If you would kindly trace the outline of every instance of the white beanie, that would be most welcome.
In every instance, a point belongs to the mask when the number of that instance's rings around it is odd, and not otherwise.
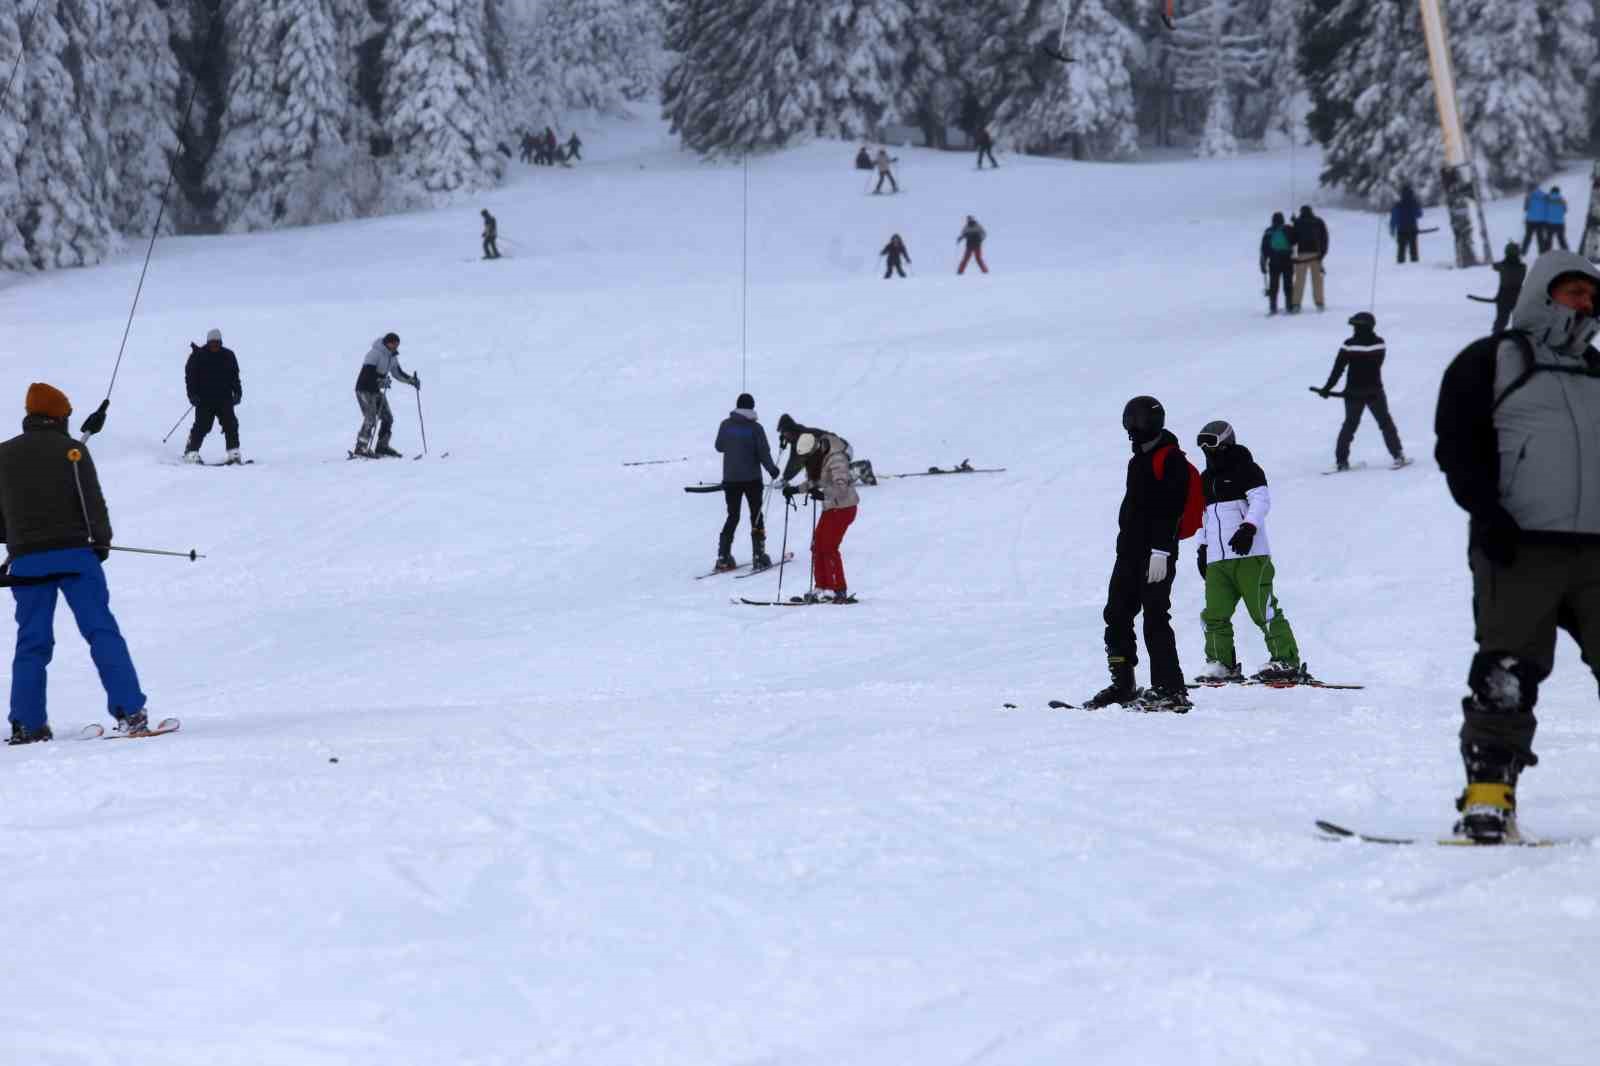
[[[213,341],[222,341],[222,335],[220,330],[216,328],[212,328],[207,333],[206,338],[208,342]]]

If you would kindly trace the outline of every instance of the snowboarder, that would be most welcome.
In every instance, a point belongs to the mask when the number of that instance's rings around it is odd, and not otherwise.
[[[582,162],[581,151],[582,143],[576,130],[571,135],[566,144],[566,154],[568,159],[575,159]]]
[[[365,458],[400,457],[401,453],[391,447],[389,443],[393,426],[393,415],[385,393],[391,385],[391,376],[420,390],[420,374],[407,374],[398,362],[399,335],[391,331],[374,342],[363,360],[355,388],[363,418],[352,455]],[[375,426],[377,435],[375,445],[371,443]]]
[[[874,164],[873,159],[866,146],[863,144],[855,158],[855,168],[859,171],[870,171],[874,169]]]
[[[967,215],[965,223],[957,239],[958,243],[965,242],[965,250],[958,267],[958,275],[963,275],[970,261],[975,260],[983,274],[989,273],[982,252],[982,246],[986,239],[986,230],[972,215]]]
[[[1482,845],[1517,840],[1515,791],[1521,770],[1538,764],[1533,748],[1538,687],[1552,670],[1558,626],[1578,641],[1586,664],[1600,677],[1600,494],[1593,491],[1592,457],[1600,454],[1600,377],[1593,376],[1600,354],[1591,345],[1600,330],[1600,271],[1580,255],[1554,250],[1535,261],[1511,320],[1511,334],[1474,341],[1453,360],[1443,376],[1436,415],[1437,459],[1457,504],[1470,515],[1469,555],[1477,649],[1470,668],[1459,743],[1467,782],[1458,802],[1457,836]]]
[[[1567,204],[1558,186],[1553,186],[1546,197],[1545,239],[1540,252],[1549,251],[1557,242],[1562,250],[1569,250],[1565,232],[1565,222],[1567,210]]]
[[[1520,247],[1521,256],[1525,257],[1536,240],[1540,254],[1548,250],[1548,240],[1545,234],[1545,225],[1548,207],[1545,194],[1541,188],[1534,185],[1525,196],[1524,207],[1525,232]]]
[[[888,181],[891,187],[891,192],[898,193],[898,185],[890,166],[898,161],[898,157],[891,158],[885,149],[880,147],[875,158],[874,163],[878,173],[878,180],[873,192],[877,194],[881,193],[884,182]]]
[[[986,155],[994,168],[998,169],[998,163],[993,154],[993,138],[986,127],[979,127],[975,135],[975,143],[978,150],[977,161],[977,168],[982,171]]]
[[[1349,470],[1349,451],[1365,411],[1370,409],[1379,427],[1396,469],[1407,464],[1400,438],[1388,408],[1382,377],[1382,366],[1386,356],[1386,342],[1375,332],[1376,318],[1368,312],[1359,312],[1347,321],[1353,328],[1353,335],[1341,346],[1326,384],[1318,391],[1324,398],[1328,398],[1348,367],[1348,378],[1344,392],[1345,416],[1336,440],[1336,470]]]
[[[1315,306],[1320,311],[1325,310],[1324,274],[1323,261],[1329,250],[1330,242],[1329,234],[1325,221],[1314,214],[1310,205],[1303,205],[1293,225],[1293,232],[1295,244],[1292,312],[1298,313],[1303,305],[1307,276],[1311,278]]]
[[[1189,492],[1190,467],[1174,435],[1165,428],[1165,410],[1155,397],[1137,396],[1126,404],[1121,420],[1132,447],[1124,496],[1119,512],[1119,530],[1104,614],[1104,643],[1112,682],[1084,704],[1092,708],[1138,702],[1143,709],[1185,713],[1191,706],[1170,621],[1171,595],[1178,555],[1178,533]],[[1138,657],[1133,623],[1142,610],[1145,646],[1150,658],[1151,689],[1141,697],[1134,678]]]
[[[896,233],[891,238],[887,245],[880,252],[880,256],[887,257],[886,271],[883,279],[889,279],[894,273],[898,273],[901,278],[907,277],[901,263],[911,263],[911,258],[907,248],[900,235]]]
[[[1269,316],[1277,314],[1278,295],[1281,287],[1286,310],[1293,311],[1292,281],[1294,237],[1293,231],[1288,227],[1281,212],[1274,212],[1270,226],[1264,232],[1260,244],[1259,263],[1264,283],[1265,294],[1269,300]]]
[[[0,582],[11,585],[18,627],[10,694],[11,745],[52,740],[47,711],[47,671],[54,649],[53,620],[58,593],[64,596],[88,645],[118,731],[129,736],[146,732],[146,702],[128,648],[109,606],[109,595],[102,564],[108,556],[113,532],[94,463],[86,447],[71,438],[67,421],[72,409],[67,396],[48,384],[33,383],[26,392],[23,433],[0,445],[0,537],[7,545],[7,559],[0,567]]]
[[[1423,210],[1411,185],[1402,185],[1398,199],[1391,209],[1389,231],[1397,240],[1397,263],[1405,263],[1408,251],[1412,262],[1418,262],[1418,233]]]
[[[1202,523],[1203,541],[1198,550],[1197,565],[1205,587],[1205,604],[1201,617],[1204,624],[1206,667],[1200,676],[1208,681],[1240,681],[1245,679],[1237,658],[1231,617],[1242,598],[1249,616],[1265,636],[1270,661],[1252,677],[1265,681],[1293,681],[1301,672],[1299,650],[1291,628],[1280,609],[1273,590],[1275,572],[1264,524],[1271,505],[1266,476],[1247,448],[1238,444],[1231,424],[1218,420],[1206,424],[1196,438],[1207,463],[1202,478],[1206,507]]]
[[[1494,302],[1497,311],[1491,333],[1498,334],[1504,330],[1519,299],[1526,274],[1527,268],[1521,257],[1518,244],[1514,241],[1506,243],[1503,261],[1493,264],[1493,268],[1499,275],[1499,283]]]
[[[737,565],[731,551],[743,504],[747,502],[751,516],[752,568],[760,571],[772,565],[765,548],[762,468],[775,480],[780,473],[772,458],[767,435],[757,418],[753,397],[746,392],[737,396],[736,407],[720,425],[715,442],[715,449],[724,456],[722,482],[727,508],[727,517],[720,533],[715,571],[733,570]]]
[[[793,453],[804,465],[807,479],[797,485],[785,485],[783,490],[786,501],[797,495],[808,495],[822,502],[822,516],[814,531],[811,548],[814,589],[806,599],[821,603],[853,603],[848,592],[840,546],[845,533],[856,518],[859,498],[853,485],[848,444],[836,434],[803,430],[794,438]]]
[[[224,435],[228,465],[241,464],[239,429],[235,408],[242,400],[242,386],[235,352],[222,346],[222,335],[219,329],[209,329],[204,347],[190,344],[191,351],[185,370],[187,396],[196,414],[187,442],[183,461],[198,464],[203,463],[199,448],[216,423],[220,422]]]
[[[482,209],[480,213],[483,221],[482,239],[483,243],[483,259],[496,259],[501,257],[497,244],[497,219],[486,209]]]

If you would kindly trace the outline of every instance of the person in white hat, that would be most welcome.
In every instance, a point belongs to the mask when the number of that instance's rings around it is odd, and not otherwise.
[[[186,462],[198,464],[203,462],[200,453],[201,444],[217,422],[221,424],[227,450],[227,464],[234,465],[241,463],[239,426],[234,408],[242,401],[242,387],[237,359],[234,352],[222,345],[222,334],[218,328],[208,330],[205,346],[192,345],[185,373],[188,398],[195,410],[195,418],[183,457]]]

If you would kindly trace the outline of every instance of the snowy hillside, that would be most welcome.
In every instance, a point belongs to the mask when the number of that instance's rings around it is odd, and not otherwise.
[[[182,733],[132,745],[63,741],[5,751],[0,793],[7,936],[0,1061],[32,1064],[601,1064],[890,1066],[1591,1063],[1600,1033],[1589,993],[1600,973],[1600,854],[1591,843],[1540,851],[1339,846],[1316,839],[1314,817],[1428,838],[1449,827],[1461,774],[1455,739],[1472,639],[1463,523],[1430,459],[1432,406],[1442,366],[1490,323],[1491,274],[1453,272],[1444,236],[1424,237],[1424,264],[1398,268],[1377,216],[1330,209],[1329,313],[1266,319],[1256,247],[1270,212],[1303,202],[1315,161],[1282,157],[1117,166],[1011,158],[979,174],[968,156],[901,151],[902,196],[870,197],[845,145],[819,144],[750,164],[748,382],[769,432],[781,411],[840,432],[882,473],[971,461],[1006,474],[888,481],[868,490],[842,550],[859,607],[772,611],[730,605],[729,595],[774,593],[777,578],[690,580],[712,564],[722,502],[679,489],[721,477],[711,439],[740,389],[741,170],[681,155],[655,125],[584,130],[591,160],[572,170],[523,169],[481,204],[329,227],[159,242],[97,457],[120,543],[206,552],[201,563],[119,556],[110,567],[113,601],[157,715],[182,716]],[[1158,394],[1186,447],[1205,420],[1229,418],[1272,478],[1278,592],[1313,671],[1364,691],[1201,691],[1187,717],[1047,710],[1104,685],[1101,614],[1128,447],[1118,419],[1128,396]],[[105,391],[143,249],[99,267],[9,281],[0,292],[0,403],[47,379],[88,412]],[[1592,837],[1600,824],[1600,732],[1593,681],[1566,641],[1540,704],[1539,765],[1519,790],[1525,824],[1544,834]],[[1355,442],[1363,473],[1327,478],[1341,408],[1316,396],[1352,312],[1367,307],[1375,248],[1390,400],[1414,466],[1392,473],[1370,421]],[[423,381],[430,459],[351,465],[357,364],[373,338],[392,328]],[[186,346],[215,324],[241,358],[245,469],[177,466]],[[104,716],[88,653],[62,610],[50,702],[58,735]],[[1201,667],[1201,586],[1186,542],[1173,603],[1185,670]],[[955,277],[956,233],[969,212],[989,229],[989,276]],[[914,256],[911,281],[882,282],[876,251],[898,231]],[[498,214],[507,260],[478,262],[478,206]],[[421,450],[412,391],[396,387],[397,445]],[[1522,228],[1509,201],[1490,209],[1497,246]],[[788,545],[806,559],[809,510],[789,520]],[[1265,659],[1259,634],[1240,626],[1246,667]]]

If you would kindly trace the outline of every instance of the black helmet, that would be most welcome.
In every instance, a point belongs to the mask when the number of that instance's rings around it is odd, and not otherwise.
[[[1229,423],[1223,420],[1216,420],[1207,423],[1200,431],[1197,436],[1197,443],[1200,448],[1209,450],[1225,448],[1235,444],[1236,440],[1233,428]]]
[[[388,344],[392,343],[397,345],[401,342],[398,333],[390,332],[384,335],[383,342],[384,344]]]
[[[1375,329],[1376,321],[1375,316],[1369,312],[1359,312],[1348,319],[1348,324],[1359,331]]]
[[[1163,431],[1165,422],[1165,412],[1160,402],[1152,396],[1137,396],[1130,400],[1125,406],[1122,418],[1122,423],[1131,440],[1137,443],[1153,439]]]

